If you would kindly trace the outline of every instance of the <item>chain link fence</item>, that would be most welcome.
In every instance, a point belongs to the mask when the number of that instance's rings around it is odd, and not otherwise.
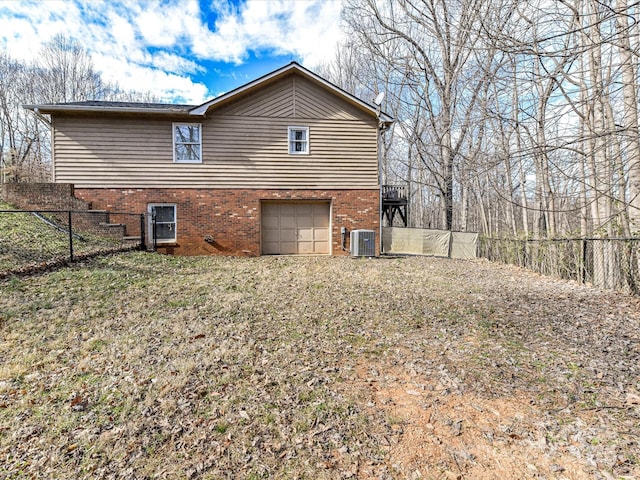
[[[73,261],[107,253],[146,248],[145,228],[146,216],[138,214],[96,211],[50,210],[7,210],[0,210],[0,278],[19,273],[28,273],[43,270]]]
[[[571,280],[605,289],[640,295],[640,238],[585,238],[542,240],[528,240],[501,238],[479,237],[479,256],[492,261],[517,265],[545,275]]]

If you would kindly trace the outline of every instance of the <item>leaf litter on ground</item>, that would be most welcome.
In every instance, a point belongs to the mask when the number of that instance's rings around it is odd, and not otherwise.
[[[640,407],[636,401],[640,387],[640,305],[635,298],[547,278],[512,267],[480,261],[458,261],[424,257],[365,259],[332,257],[189,258],[130,252],[36,276],[6,279],[0,286],[0,477],[24,478],[640,478]]]

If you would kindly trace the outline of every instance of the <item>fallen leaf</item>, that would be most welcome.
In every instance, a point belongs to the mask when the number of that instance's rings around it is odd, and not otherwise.
[[[632,393],[627,393],[626,396],[626,401],[627,405],[640,405],[640,396]]]

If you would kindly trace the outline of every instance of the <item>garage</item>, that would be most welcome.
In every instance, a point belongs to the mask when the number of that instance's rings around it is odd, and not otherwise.
[[[330,254],[330,207],[329,202],[292,202],[261,202],[262,254],[269,255],[315,254]]]

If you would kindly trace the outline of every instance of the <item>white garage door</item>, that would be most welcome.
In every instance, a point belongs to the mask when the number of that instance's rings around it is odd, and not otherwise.
[[[262,253],[267,255],[286,254],[330,254],[330,239],[329,230],[330,208],[328,202],[263,202],[261,208],[262,244]]]

